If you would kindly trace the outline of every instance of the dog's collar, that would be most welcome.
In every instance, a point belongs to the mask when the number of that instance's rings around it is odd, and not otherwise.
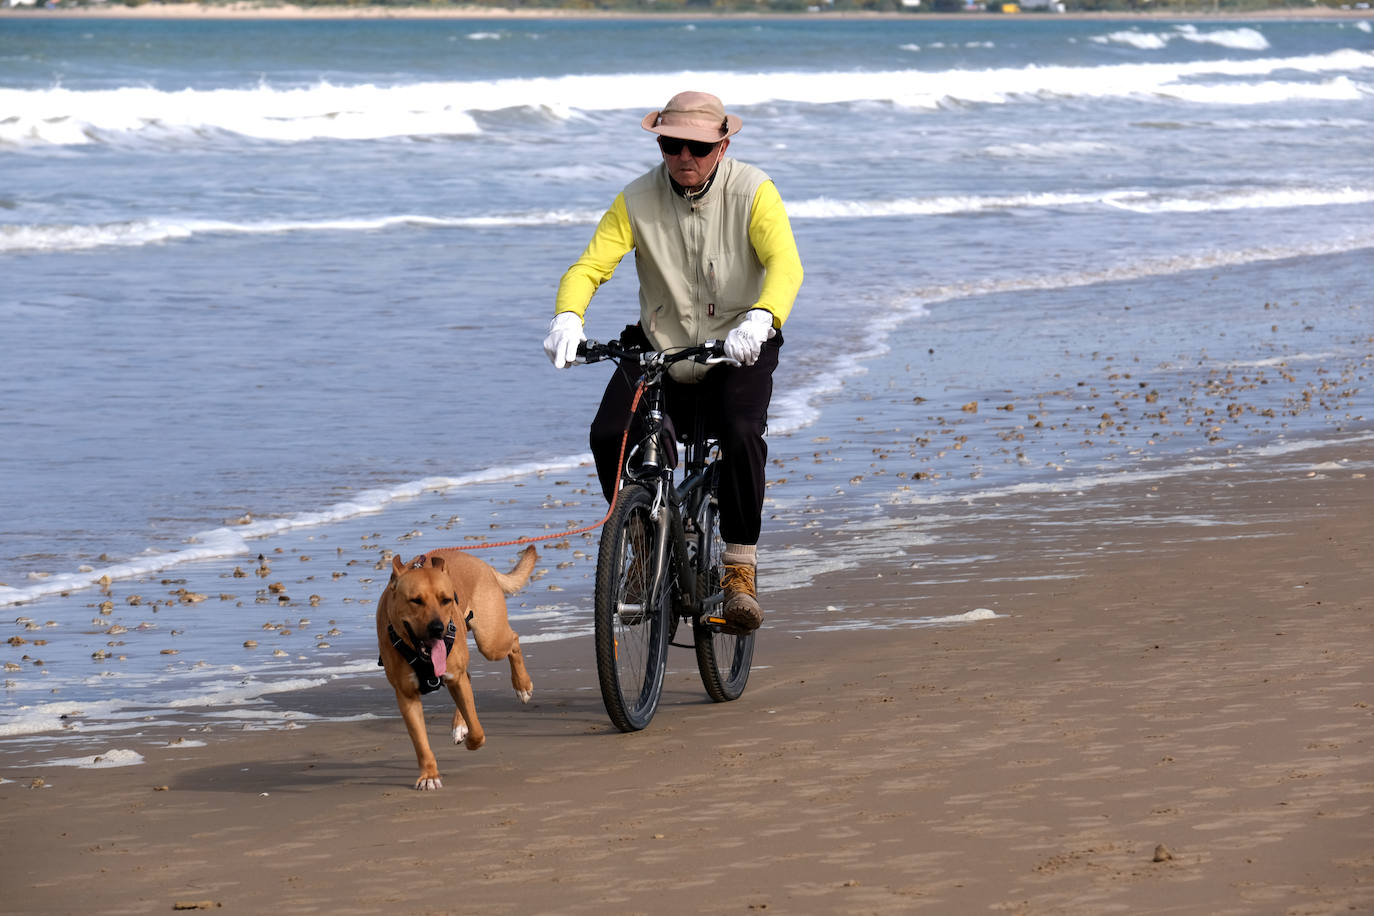
[[[387,634],[392,645],[415,672],[419,685],[419,692],[423,695],[437,690],[442,684],[442,675],[435,675],[427,654],[423,654],[399,635],[392,626],[388,623]],[[457,636],[457,625],[450,619],[443,638],[446,645],[446,651],[451,651]],[[471,611],[468,616],[469,622],[471,618]],[[407,631],[411,630],[407,622]],[[415,633],[410,631],[413,639]]]

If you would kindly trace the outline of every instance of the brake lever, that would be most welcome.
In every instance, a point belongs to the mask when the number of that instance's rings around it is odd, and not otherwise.
[[[574,360],[574,364],[590,364],[609,357],[602,350],[599,342],[589,339],[581,342],[578,347]]]
[[[708,349],[694,357],[693,361],[707,365],[728,364],[726,365],[741,366],[739,362],[724,356],[724,346],[722,341],[716,340],[708,340],[702,346]]]

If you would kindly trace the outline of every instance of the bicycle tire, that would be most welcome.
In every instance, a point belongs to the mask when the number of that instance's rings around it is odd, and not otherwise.
[[[604,526],[599,546],[594,599],[595,642],[599,684],[605,708],[613,724],[624,733],[646,728],[656,712],[662,690],[669,642],[667,581],[671,577],[665,573],[655,594],[650,584],[660,538],[651,514],[653,495],[644,485],[632,484],[620,490],[614,512]]]
[[[700,676],[708,696],[717,703],[735,700],[743,693],[749,677],[754,649],[755,632],[742,635],[720,631],[697,618],[693,628],[694,646]],[[711,595],[719,591],[721,558],[723,543],[718,526],[718,504],[712,496],[703,505],[697,521],[699,542],[698,553],[707,559],[698,573],[698,594]]]

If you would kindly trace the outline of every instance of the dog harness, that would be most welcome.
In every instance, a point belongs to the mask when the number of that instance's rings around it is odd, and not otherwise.
[[[442,675],[435,675],[427,653],[423,654],[400,636],[389,623],[387,633],[392,645],[415,672],[419,685],[419,692],[423,695],[437,690],[442,684]],[[456,623],[450,621],[443,637],[447,651],[451,651],[457,635]],[[412,639],[416,638],[407,621],[405,625]],[[470,611],[467,620],[470,622],[472,615]],[[384,664],[379,656],[378,665]]]

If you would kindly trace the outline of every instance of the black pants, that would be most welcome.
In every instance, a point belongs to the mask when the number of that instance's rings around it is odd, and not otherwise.
[[[764,494],[767,445],[763,437],[782,337],[780,333],[765,343],[754,366],[716,365],[699,384],[682,384],[667,378],[664,385],[665,410],[676,431],[690,435],[699,412],[705,419],[707,436],[717,439],[721,448],[719,497],[721,537],[728,543],[751,545],[758,543]],[[617,464],[630,406],[640,377],[637,366],[621,366],[610,379],[590,429],[590,443],[603,493],[609,503],[617,487],[620,469]],[[628,326],[620,338],[624,344],[648,346],[638,325]],[[642,417],[636,416],[626,447],[631,449],[642,437]]]

